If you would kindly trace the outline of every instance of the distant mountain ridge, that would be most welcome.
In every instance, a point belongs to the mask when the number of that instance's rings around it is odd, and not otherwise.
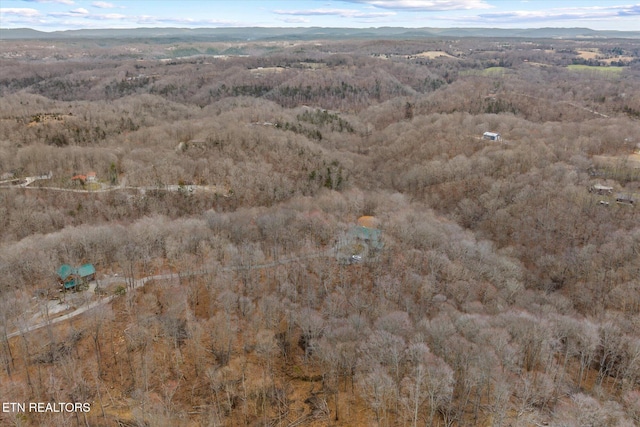
[[[35,39],[72,39],[95,38],[159,38],[196,39],[214,41],[249,41],[291,39],[313,39],[322,38],[331,39],[354,38],[411,38],[434,37],[486,37],[509,38],[561,38],[566,39],[603,38],[627,38],[636,39],[640,38],[640,31],[606,31],[583,28],[540,28],[518,29],[482,28],[415,28],[393,27],[365,28],[336,28],[314,27],[280,28],[254,27],[239,27],[235,28],[146,28],[124,29],[87,29],[44,32],[28,28],[8,29],[0,28],[0,40]]]

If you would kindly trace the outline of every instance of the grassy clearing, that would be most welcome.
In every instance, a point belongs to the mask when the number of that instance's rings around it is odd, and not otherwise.
[[[426,58],[433,59],[441,57],[455,58],[455,57],[445,52],[441,51],[427,51],[420,53],[416,54],[417,57],[422,57]]]
[[[573,65],[568,65],[567,68],[572,71],[583,72],[587,72],[598,73],[602,75],[611,76],[619,76],[626,67],[609,67],[593,66],[577,64]]]
[[[594,50],[579,50],[577,51],[580,57],[588,60],[591,59],[596,59],[597,57],[600,53],[599,49]]]

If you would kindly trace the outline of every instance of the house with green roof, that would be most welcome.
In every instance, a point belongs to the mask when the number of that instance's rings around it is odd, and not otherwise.
[[[84,264],[79,267],[74,268],[67,264],[62,264],[57,271],[59,283],[63,286],[64,290],[71,289],[75,289],[77,286],[88,283],[89,281],[94,280],[96,271],[94,266],[91,264]]]
[[[380,229],[372,228],[361,226],[356,226],[351,228],[349,232],[351,239],[357,239],[364,242],[369,245],[370,249],[380,250],[384,245],[381,239],[381,234],[382,234]]]

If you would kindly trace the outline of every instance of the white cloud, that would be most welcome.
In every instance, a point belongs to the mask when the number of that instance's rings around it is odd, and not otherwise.
[[[77,9],[71,10],[70,13],[74,15],[88,15],[89,13],[89,11],[87,9],[83,8],[79,8]]]
[[[579,7],[567,8],[555,8],[532,11],[511,11],[480,14],[474,20],[480,19],[486,22],[494,22],[498,23],[503,22],[513,23],[518,22],[530,22],[532,23],[546,21],[582,21],[620,18],[640,15],[640,4],[636,5],[614,6]]]
[[[281,15],[304,16],[337,16],[345,18],[377,18],[394,16],[396,12],[366,12],[350,9],[310,9],[306,10],[275,10],[274,13]]]
[[[487,9],[493,7],[484,0],[342,0],[348,2],[366,4],[379,8],[398,10],[429,11],[466,10],[475,9]]]
[[[27,2],[44,3],[56,3],[60,4],[71,5],[75,4],[73,0],[22,0]]]
[[[454,17],[450,16],[432,16],[433,19],[445,21],[458,22],[462,25],[505,25],[510,27],[524,25],[533,27],[540,26],[549,26],[560,22],[562,26],[571,25],[587,25],[586,22],[601,21],[609,21],[623,19],[635,19],[636,16],[640,16],[640,4],[635,5],[579,7],[570,7],[535,10],[516,10],[501,12],[483,13],[476,15]]]
[[[40,16],[40,12],[38,10],[30,8],[0,8],[0,16],[6,17],[4,16],[23,17],[27,17],[31,18],[33,17]]]
[[[37,27],[47,20],[38,10],[30,8],[0,8],[0,22],[2,23],[2,27],[6,28],[27,27]]]
[[[182,27],[189,27],[193,28],[198,27],[211,27],[215,26],[224,27],[230,27],[247,26],[237,22],[212,19],[173,18],[160,17],[149,15],[141,15],[143,16],[128,17],[139,25],[152,26],[172,26],[174,25]]]
[[[306,24],[312,22],[308,19],[303,17],[291,17],[287,18],[284,18],[279,21],[284,22],[290,24]]]
[[[60,17],[76,17],[91,18],[92,16],[90,15],[88,10],[84,8],[76,8],[78,9],[71,10],[68,12],[51,12],[47,14],[48,16],[53,17],[59,18]]]
[[[115,6],[114,4],[102,1],[96,1],[92,3],[93,8],[94,7],[104,9],[116,8],[116,4]]]
[[[132,18],[126,15],[122,14],[119,14],[113,13],[111,14],[93,14],[91,15],[91,19],[99,21],[112,20],[117,21],[128,20],[132,20]]]

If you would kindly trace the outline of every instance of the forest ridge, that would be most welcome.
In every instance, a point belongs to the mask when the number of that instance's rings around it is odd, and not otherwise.
[[[452,34],[358,33],[347,37],[283,34],[260,40],[234,40],[239,30],[229,29],[223,41],[210,34],[120,37],[80,32],[69,38],[34,39],[22,30],[2,30],[0,45],[0,396],[5,401],[90,403],[90,412],[0,413],[2,424],[34,426],[209,426],[232,425],[289,426],[507,426],[554,425],[634,426],[640,422],[640,44],[634,39],[521,34],[518,38],[466,37]],[[59,266],[95,265],[95,279],[61,293]],[[500,134],[499,141],[482,137],[487,131]]]
[[[125,29],[87,29],[44,32],[26,28],[4,29],[0,27],[0,39],[6,40],[15,39],[72,39],[95,38],[106,39],[113,38],[120,39],[151,38],[156,42],[165,38],[183,41],[194,39],[211,42],[230,41],[242,42],[247,41],[269,41],[331,39],[404,39],[458,37],[542,38],[579,39],[583,38],[634,39],[640,38],[640,31],[593,30],[588,28],[540,28],[518,29],[494,28],[414,28],[392,27],[366,28],[326,28],[322,27],[302,28],[270,28],[260,27],[246,28],[147,28]]]

